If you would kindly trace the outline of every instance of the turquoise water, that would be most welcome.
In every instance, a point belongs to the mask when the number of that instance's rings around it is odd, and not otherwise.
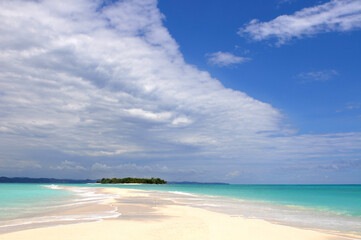
[[[246,200],[263,201],[283,205],[292,205],[334,212],[342,215],[346,215],[356,217],[361,217],[361,185],[220,185],[188,184],[147,185],[115,185],[109,184],[100,186],[134,189],[182,192],[237,198]],[[61,191],[43,187],[47,184],[0,184],[0,218],[6,217],[19,210],[44,206],[54,205],[68,200],[73,194],[67,191]],[[67,184],[67,186],[77,186],[98,187],[101,185],[95,184]]]
[[[361,217],[361,185],[220,185],[188,184],[169,184],[165,185],[100,185],[102,186],[124,188],[148,190],[173,191],[228,197],[247,200],[260,201],[283,205],[291,205],[333,212],[337,214],[357,217]],[[92,186],[100,186],[95,184]]]
[[[107,196],[94,195],[93,187],[108,187],[160,191],[154,193],[160,194],[171,191],[167,196],[179,203],[197,207],[202,207],[232,215],[264,219],[268,221],[294,226],[315,229],[321,229],[343,233],[350,233],[361,236],[361,185],[220,185],[188,184],[146,185],[115,185],[109,184],[105,185],[93,184],[63,184],[59,186],[83,187],[73,189],[73,191],[58,190],[54,185],[52,190],[47,184],[0,184],[0,228],[8,223],[8,219],[19,219],[38,216],[57,207],[81,202],[105,200]]]
[[[44,187],[44,184],[0,184],[0,220],[9,219],[13,219],[19,217],[31,216],[35,214],[44,212],[49,211],[53,207],[70,202],[74,194],[68,191],[55,190],[48,188]]]
[[[214,185],[192,184],[188,185],[184,184],[169,184],[165,185],[100,185],[105,187],[128,188],[133,189],[162,191],[175,193],[171,198],[179,204],[204,208],[210,210],[228,214],[232,216],[240,216],[248,218],[255,218],[285,225],[328,232],[337,234],[346,235],[351,234],[356,238],[361,239],[361,185]],[[97,183],[91,186],[99,186]]]

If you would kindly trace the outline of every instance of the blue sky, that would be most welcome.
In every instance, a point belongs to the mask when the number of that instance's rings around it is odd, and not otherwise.
[[[256,99],[267,102],[284,112],[291,124],[303,133],[325,133],[361,130],[361,83],[360,79],[361,73],[361,49],[360,45],[361,31],[340,32],[336,31],[325,33],[324,32],[300,39],[293,39],[280,46],[275,46],[275,39],[268,39],[264,41],[253,41],[247,38],[241,37],[237,34],[239,28],[253,19],[267,22],[281,15],[291,15],[296,11],[309,7],[321,5],[330,1],[229,1],[225,4],[221,1],[171,1],[159,1],[160,10],[166,15],[165,25],[178,43],[186,61],[199,67],[209,72],[227,87],[245,92]],[[220,51],[229,52],[237,56],[251,59],[241,64],[231,64],[227,67],[212,66],[208,64],[206,54]],[[324,76],[318,79],[316,74]]]
[[[294,0],[256,1],[223,1],[129,0],[109,2],[81,0],[77,1],[18,1],[0,2],[0,20],[4,23],[0,31],[0,175],[9,176],[88,178],[134,176],[143,177],[158,176],[168,180],[217,181],[236,183],[361,183],[361,45],[361,0],[308,1]]]

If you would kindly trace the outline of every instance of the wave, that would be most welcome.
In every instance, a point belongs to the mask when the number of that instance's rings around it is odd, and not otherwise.
[[[197,195],[185,192],[175,191],[168,191],[171,193],[180,195],[191,196],[197,196]]]

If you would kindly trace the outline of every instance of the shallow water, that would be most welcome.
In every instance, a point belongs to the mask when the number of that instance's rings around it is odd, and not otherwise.
[[[233,216],[241,216],[249,218],[258,218],[277,223],[298,227],[336,233],[343,233],[361,236],[361,185],[247,185],[181,184],[169,184],[165,185],[100,185],[108,187],[125,188],[144,190],[165,191],[174,194],[179,197],[173,197],[178,203],[182,203],[204,208],[215,211],[226,213]],[[100,186],[97,184],[91,184],[94,186]]]
[[[108,187],[134,189],[153,191],[152,194],[172,201],[178,204],[199,207],[228,214],[232,216],[241,216],[249,218],[258,218],[287,225],[336,233],[361,235],[361,185],[211,185],[196,184],[138,185],[120,185],[78,184],[56,185],[32,184],[0,184],[0,230],[10,224],[14,226],[27,222],[40,224],[47,221],[81,221],[94,220],[112,217],[116,217],[116,211],[104,212],[91,216],[87,215],[77,216],[62,216],[42,217],[50,212],[71,206],[100,202],[110,197],[106,194],[95,193],[95,187]],[[70,191],[62,190],[63,185],[75,187]]]
[[[100,203],[114,195],[98,193],[94,187],[88,188],[84,185],[80,187],[65,189],[63,185],[29,184],[0,184],[0,233],[3,233],[31,228],[43,226],[52,226],[62,224],[93,221],[97,221],[102,219],[118,217],[120,215],[116,208],[85,211],[80,211],[74,215],[67,210],[89,206],[94,206],[90,204]]]
[[[17,218],[22,217],[31,216],[38,213],[46,212],[57,206],[65,204],[71,203],[75,195],[68,191],[57,191],[47,188],[40,184],[0,184],[0,220],[8,220]]]

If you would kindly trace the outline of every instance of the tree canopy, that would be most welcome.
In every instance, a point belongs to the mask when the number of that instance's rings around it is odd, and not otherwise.
[[[126,183],[133,183],[150,184],[164,184],[168,183],[164,180],[159,178],[149,178],[151,179],[143,178],[134,178],[128,177],[126,178],[102,178],[101,180],[97,181],[97,183],[106,184]]]

